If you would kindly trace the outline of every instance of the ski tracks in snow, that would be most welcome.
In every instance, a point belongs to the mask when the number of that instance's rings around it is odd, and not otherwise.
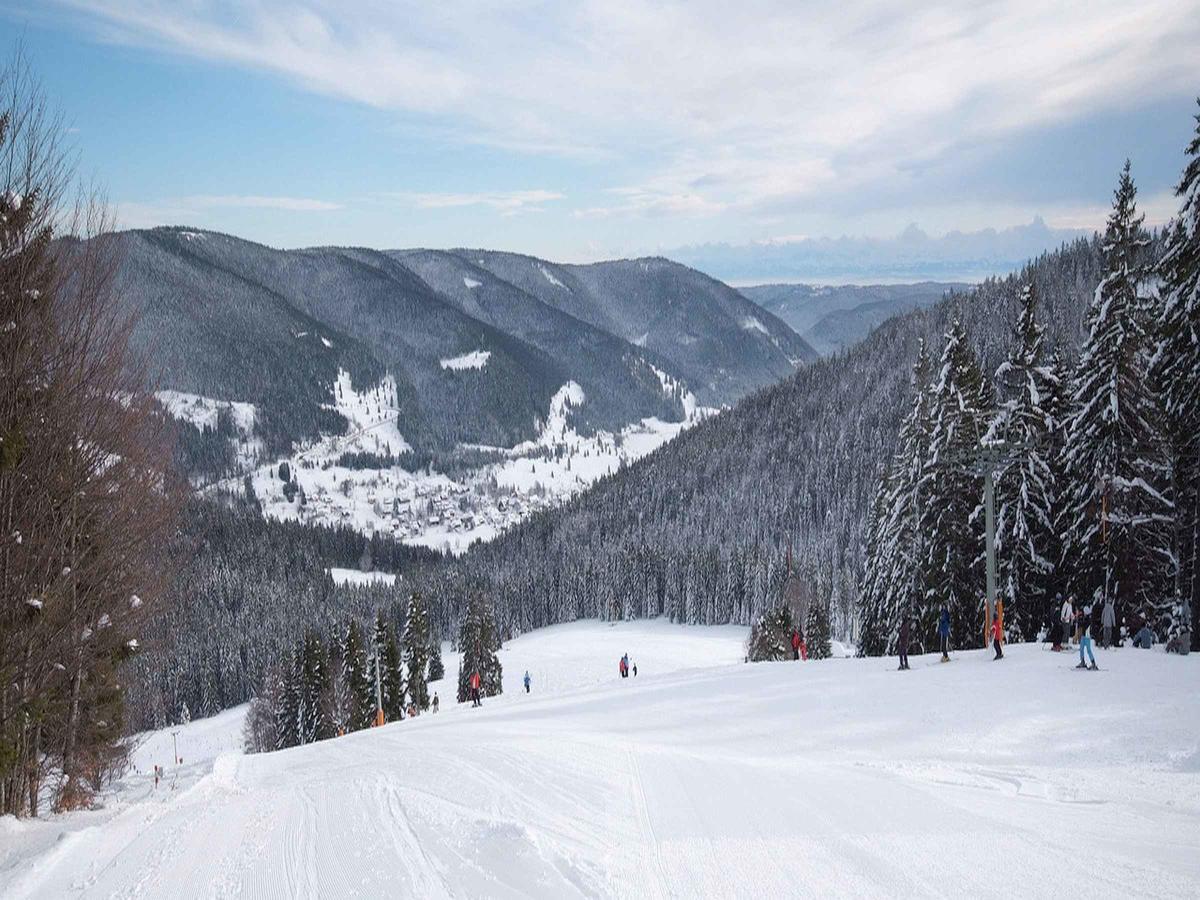
[[[644,829],[643,843],[649,846],[657,884],[647,887],[657,887],[657,897],[674,897],[670,889],[670,882],[663,860],[660,843],[654,829],[647,801],[638,752],[631,747],[627,751],[629,759],[631,777],[633,788],[632,792],[634,805]]]

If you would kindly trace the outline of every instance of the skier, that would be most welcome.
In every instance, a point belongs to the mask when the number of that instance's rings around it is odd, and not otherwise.
[[[1080,660],[1076,668],[1098,670],[1098,667],[1095,662],[1090,631],[1091,625],[1091,607],[1086,607],[1078,612],[1076,623],[1079,636],[1079,648]],[[1084,659],[1085,649],[1090,660],[1090,665],[1086,664]]]
[[[1073,609],[1070,599],[1063,599],[1060,593],[1058,596],[1062,600],[1059,617],[1061,629],[1060,641],[1053,649],[1060,651],[1064,650],[1064,645],[1069,646],[1070,642],[1070,634],[1073,617]]]
[[[1001,639],[1003,632],[1001,618],[997,615],[992,624],[992,641],[995,652],[994,661],[1004,658],[1001,646]]]
[[[439,699],[437,694],[435,691],[431,704],[432,711],[435,715],[439,710]]]
[[[799,649],[800,651],[801,637],[797,629],[793,629],[791,637],[791,641],[793,652],[793,660],[799,660],[800,656]]]
[[[1102,633],[1102,647],[1108,650],[1112,645],[1112,634],[1115,623],[1115,608],[1111,598],[1105,601],[1101,615]]]
[[[480,694],[481,680],[479,673],[475,670],[470,677],[469,683],[471,691],[472,706],[477,707],[481,706]]]
[[[627,679],[629,671],[628,655],[627,653],[621,657],[619,665],[620,676]]]
[[[523,681],[524,687],[527,694],[530,693],[531,677],[527,669],[524,674]]]
[[[900,621],[898,637],[899,670],[909,670],[909,666],[907,653],[910,633],[910,623],[907,614],[903,614]]]
[[[939,618],[938,628],[938,632],[942,654],[941,662],[946,662],[950,661],[948,651],[950,632],[950,616],[947,606],[942,606]]]
[[[631,664],[631,668],[633,677],[637,677],[637,666],[635,662]]]

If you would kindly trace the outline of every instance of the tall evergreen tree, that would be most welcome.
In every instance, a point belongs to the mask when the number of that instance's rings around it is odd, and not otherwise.
[[[911,377],[912,398],[908,413],[902,424],[888,474],[881,479],[866,564],[868,575],[860,606],[862,613],[861,652],[865,655],[881,655],[894,651],[900,617],[905,610],[927,621],[930,640],[936,617],[919,616],[924,604],[924,548],[922,482],[929,449],[931,396],[929,392],[930,360],[923,340],[918,342],[918,350]],[[919,624],[914,643],[920,644],[922,630]]]
[[[1165,441],[1156,404],[1145,376],[1146,346],[1144,307],[1138,291],[1143,277],[1142,253],[1149,240],[1136,209],[1136,192],[1127,161],[1118,184],[1103,243],[1104,273],[1088,312],[1088,334],[1074,377],[1066,459],[1069,479],[1067,549],[1070,588],[1078,601],[1089,605],[1104,600],[1114,603],[1118,622],[1125,614],[1145,614],[1161,635],[1170,621],[1172,569],[1171,556],[1172,515]]]
[[[378,658],[380,684],[385,720],[389,722],[402,720],[404,716],[404,703],[405,695],[401,656],[394,628],[380,611],[377,615],[373,638],[374,653]]]
[[[1052,543],[1046,554],[1054,565],[1050,583],[1050,591],[1040,617],[1043,625],[1057,620],[1062,601],[1059,595],[1068,590],[1065,560],[1065,536],[1069,528],[1069,490],[1068,471],[1065,459],[1071,408],[1071,397],[1074,367],[1066,352],[1060,347],[1054,353],[1051,363],[1052,378],[1049,383],[1049,393],[1044,405],[1050,425],[1046,455],[1051,471],[1051,477],[1054,488],[1052,496],[1051,520],[1053,527],[1048,537]]]
[[[975,466],[976,454],[991,414],[991,393],[960,322],[955,320],[948,331],[939,372],[931,388],[931,426],[928,454],[921,476],[922,520],[925,544],[924,581],[924,603],[916,618],[917,634],[924,640],[933,641],[938,613],[943,607],[950,610],[953,646],[979,646],[983,640],[985,573],[983,569],[983,516],[978,513],[983,490]]]
[[[858,655],[863,656],[878,656],[887,653],[887,630],[880,623],[885,620],[887,576],[891,568],[890,553],[894,551],[894,544],[888,541],[885,529],[888,518],[886,506],[890,492],[889,472],[880,475],[868,524],[864,549],[864,566],[857,610],[859,632]],[[750,656],[750,645],[748,644],[748,659]]]
[[[426,710],[429,705],[429,695],[427,683],[427,674],[430,632],[427,609],[420,592],[413,592],[410,598],[404,635],[404,655],[407,671],[407,688],[410,701],[419,710]]]
[[[368,661],[366,647],[357,621],[351,620],[348,626],[342,657],[342,677],[349,692],[350,701],[347,729],[351,731],[370,727],[374,719],[376,705],[374,675],[374,670],[368,671]]]
[[[1056,374],[1042,359],[1042,328],[1036,319],[1037,293],[1031,282],[1021,289],[1021,307],[1015,329],[1013,347],[1008,359],[999,367],[996,379],[1004,392],[984,442],[1004,444],[1007,454],[995,478],[997,510],[995,544],[999,573],[999,588],[1005,611],[1005,629],[1008,640],[1035,640],[1053,593],[1053,575],[1057,559],[1053,517],[1054,477],[1047,454],[1053,452],[1053,416],[1044,406],[1051,398]]]
[[[295,653],[287,653],[284,658],[278,674],[278,702],[275,710],[276,724],[277,748],[281,749],[296,746],[300,743],[300,714],[301,700],[299,659]]]
[[[1152,368],[1154,380],[1161,392],[1173,468],[1176,508],[1174,544],[1178,563],[1175,592],[1182,607],[1171,616],[1191,628],[1192,649],[1200,649],[1200,579],[1197,575],[1197,560],[1200,555],[1200,113],[1196,115],[1196,133],[1185,151],[1189,157],[1176,192],[1181,201],[1178,217],[1169,231],[1160,268],[1162,302],[1157,333],[1157,348]]]
[[[299,716],[299,743],[305,744],[334,736],[333,724],[328,713],[328,695],[331,684],[327,651],[316,632],[310,630],[305,636],[302,647]]]
[[[820,597],[815,597],[809,605],[805,632],[805,636],[808,659],[828,659],[831,655],[831,643],[829,605],[828,601]]]
[[[502,694],[502,668],[496,653],[500,646],[499,635],[491,606],[479,592],[473,592],[470,596],[459,630],[460,666],[458,676],[457,700],[461,703],[470,698],[469,679],[477,671],[481,677],[481,696],[492,696]]]
[[[445,667],[442,659],[441,646],[441,641],[435,636],[431,637],[429,652],[428,677],[428,681],[432,683],[443,679],[445,675]]]

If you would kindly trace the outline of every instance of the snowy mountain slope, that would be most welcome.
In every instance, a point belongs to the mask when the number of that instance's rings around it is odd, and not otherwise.
[[[236,727],[237,713],[184,727],[177,789],[152,792],[145,771],[128,776],[106,810],[29,823],[1,822],[0,893],[12,899],[42,896],[496,896],[501,897],[942,896],[950,889],[973,896],[1062,896],[1065,866],[1090,897],[1193,896],[1200,888],[1200,701],[1192,689],[1200,659],[1129,650],[1101,653],[1102,672],[1075,672],[1072,658],[1028,646],[1012,647],[1004,663],[992,663],[984,653],[960,653],[950,666],[918,656],[907,674],[880,659],[746,665],[733,662],[743,632],[649,624],[580,623],[518,637],[502,652],[507,692],[476,711],[464,706],[305,747],[252,757],[223,753],[219,733]],[[171,751],[159,733],[136,755],[141,769]],[[616,678],[616,657],[628,650],[639,663],[639,678]],[[526,667],[535,679],[532,696],[513,689]]]
[[[452,449],[458,441],[509,443],[528,437],[533,421],[568,374],[536,348],[463,313],[413,274],[384,255],[369,250],[324,248],[285,252],[219,233],[162,228],[120,234],[126,247],[122,282],[130,301],[154,313],[154,330],[142,344],[154,362],[156,341],[171,339],[198,318],[215,346],[204,346],[204,355],[180,341],[180,353],[158,368],[162,386],[229,400],[252,400],[264,408],[291,403],[287,395],[279,392],[277,404],[255,391],[258,329],[234,317],[270,305],[304,323],[289,330],[290,354],[280,361],[286,372],[304,369],[313,353],[330,355],[349,342],[372,363],[369,383],[360,374],[361,367],[344,366],[360,390],[387,372],[397,381],[396,401],[409,442],[427,452]],[[224,379],[216,391],[190,386],[195,370],[239,365],[250,369],[238,379]],[[439,360],[479,350],[492,352],[491,365],[484,371],[467,373],[443,370]],[[225,306],[214,304],[214,294],[220,301],[236,289]],[[308,431],[293,435],[294,440],[313,435]],[[323,383],[330,386],[333,373],[327,373]],[[190,276],[180,284],[179,272]],[[236,347],[238,360],[228,359]]]
[[[726,405],[755,390],[789,375],[799,365],[817,358],[815,351],[788,326],[729,287],[697,271],[662,258],[608,261],[586,265],[559,265],[523,255],[477,250],[456,250],[455,254],[560,310],[652,352],[666,361],[673,374],[683,379],[704,405]]]
[[[177,391],[218,400],[253,404],[258,411],[254,427],[268,454],[287,449],[295,441],[325,433],[340,432],[346,425],[324,409],[338,370],[346,370],[358,382],[379,380],[386,370],[370,349],[352,337],[298,309],[275,290],[212,261],[213,250],[199,251],[226,238],[208,233],[159,229],[118,233],[122,261],[118,274],[120,294],[138,318],[132,337],[133,348],[148,363],[150,379],[157,389]]]
[[[459,255],[441,250],[394,251],[392,255],[464,312],[542,350],[583,387],[590,401],[575,414],[579,424],[613,430],[649,415],[672,420],[680,418],[678,399],[665,396],[651,366],[670,367],[662,358],[530,294]]]

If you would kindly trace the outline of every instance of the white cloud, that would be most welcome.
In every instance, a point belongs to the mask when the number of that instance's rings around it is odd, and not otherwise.
[[[390,110],[419,114],[448,136],[538,154],[584,153],[611,160],[628,172],[614,201],[578,211],[581,216],[650,215],[703,216],[729,209],[767,213],[828,193],[904,181],[912,168],[949,155],[957,147],[1002,139],[1008,135],[1197,87],[1200,16],[1188,0],[1079,0],[1075,2],[977,0],[915,10],[909,0],[846,0],[835,7],[782,0],[749,0],[733,5],[715,0],[648,4],[634,0],[583,0],[573,3],[504,0],[487,4],[384,0],[312,0],[301,9],[283,0],[231,4],[220,0],[58,0],[101,31],[104,37],[276,73],[306,89]],[[540,207],[516,194],[413,195],[424,207],[482,205],[510,213]]]

